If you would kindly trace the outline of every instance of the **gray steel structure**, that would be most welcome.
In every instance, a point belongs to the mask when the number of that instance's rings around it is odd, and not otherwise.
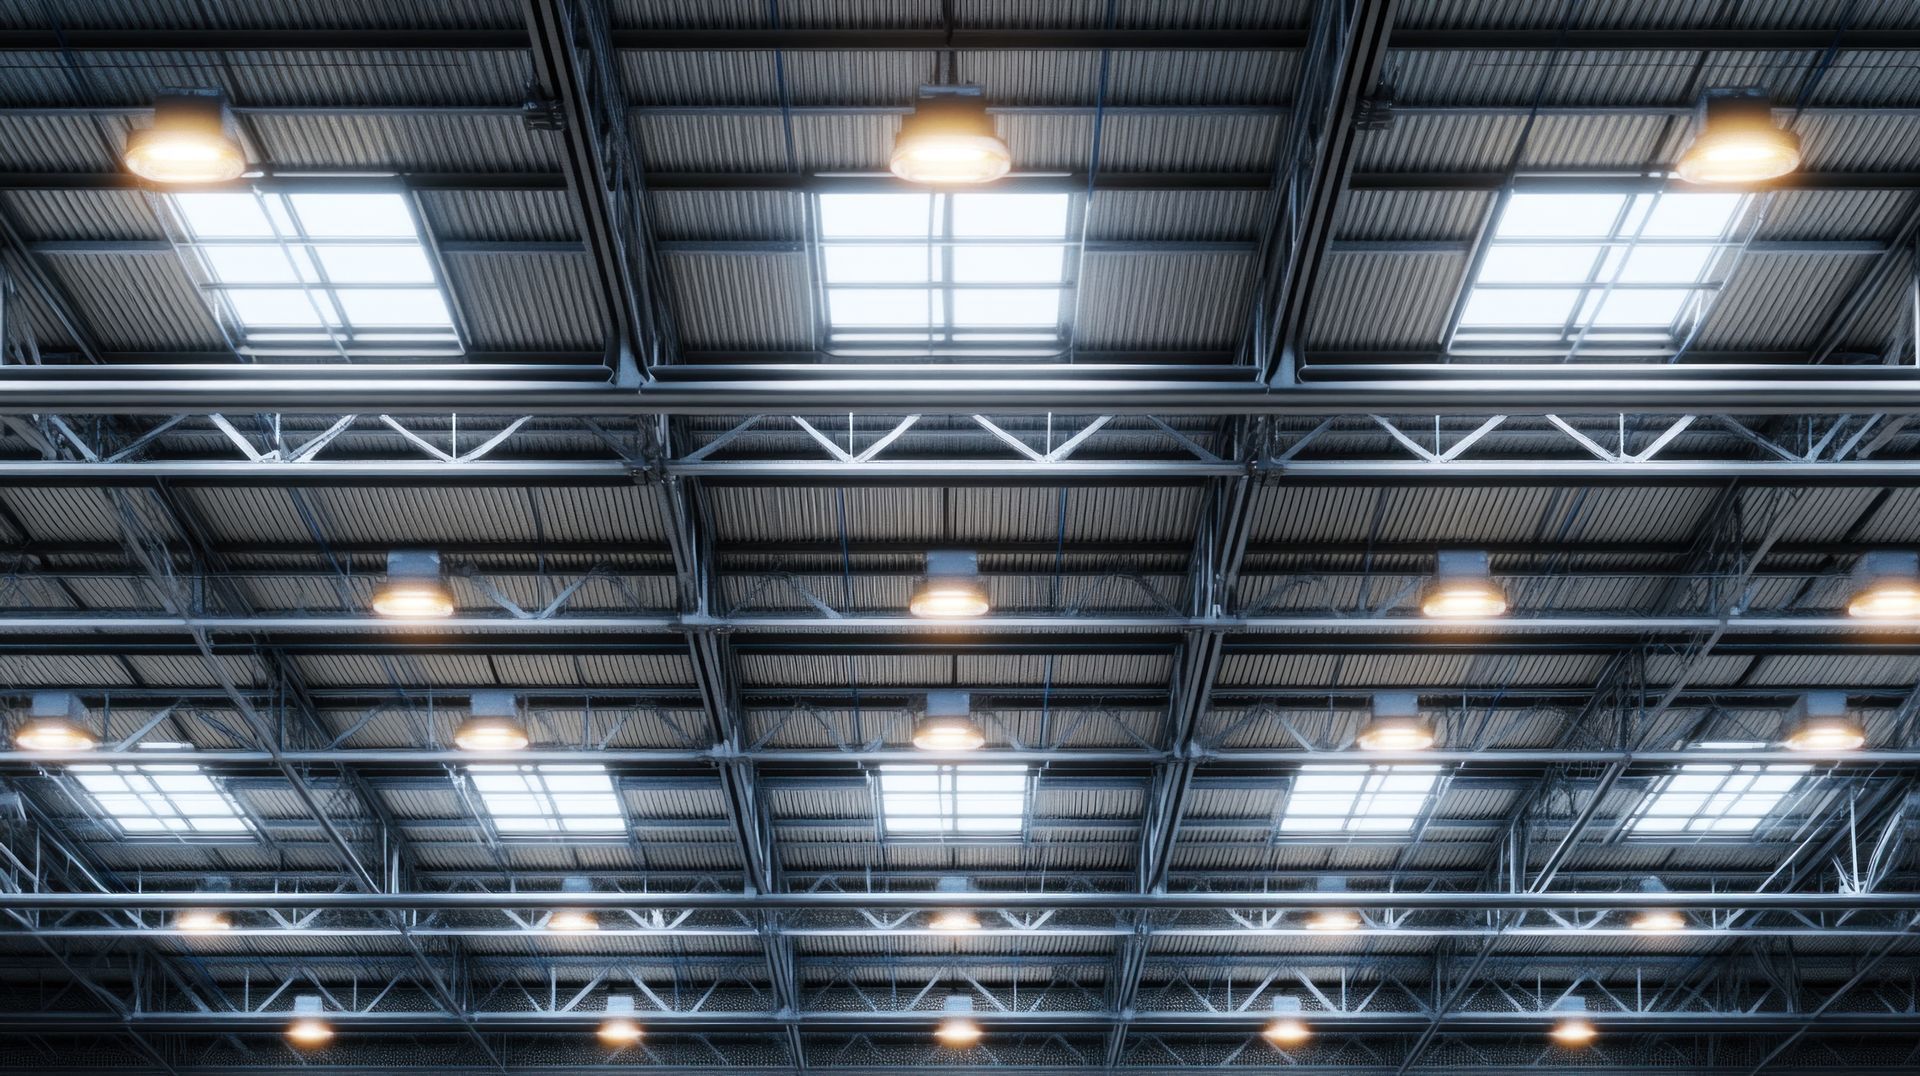
[[[39,1073],[743,1073],[1287,1071],[1382,1076],[1447,1070],[1797,1076],[1920,1066],[1920,630],[1846,618],[1847,570],[1862,552],[1920,547],[1920,97],[1905,72],[1920,44],[1920,10],[1899,0],[1616,3],[1407,0],[1242,0],[1223,4],[621,0],[25,3],[0,4],[0,699],[10,733],[40,690],[74,692],[103,740],[92,765],[196,764],[217,778],[248,830],[220,839],[129,835],[54,757],[0,749],[0,1069]],[[1073,308],[1063,353],[834,353],[825,328],[814,197],[896,189],[884,153],[906,104],[940,59],[985,89],[1017,164],[998,189],[1073,195]],[[225,89],[261,191],[404,189],[446,283],[464,356],[250,361],[223,334],[152,189],[115,160],[157,92],[182,85]],[[1499,210],[1514,193],[1663,191],[1701,88],[1762,85],[1809,151],[1804,170],[1760,194],[1711,303],[1686,339],[1636,348],[1447,352],[1453,319]],[[624,817],[610,837],[513,836],[488,815],[452,735],[476,689],[517,691],[534,742],[515,762],[608,767]],[[933,761],[1025,767],[1029,790],[1017,836],[888,832],[880,769]],[[1635,819],[1709,740],[1715,764],[1801,775],[1751,834],[1645,833]],[[1405,833],[1286,826],[1293,788],[1310,766],[1432,765],[1437,782]],[[1437,627],[1412,608],[1439,548],[1486,549],[1515,609],[1500,621]],[[368,610],[389,549],[437,548],[460,609],[450,620],[400,626]],[[904,615],[928,547],[977,550],[995,612],[937,628]],[[1787,708],[1804,691],[1842,691],[1867,725],[1867,749],[1811,756],[1779,747]],[[970,690],[990,744],[968,756],[916,752],[910,727],[928,689]],[[1425,753],[1361,752],[1353,736],[1377,691],[1414,692],[1440,737]],[[948,994],[970,997],[984,1044],[956,1054],[929,1037]],[[308,1052],[282,1038],[297,995],[319,995],[337,1038]],[[1275,997],[1299,998],[1315,1038],[1281,1050],[1259,1036]],[[645,1041],[610,1051],[591,1035],[614,996],[632,996]],[[1576,1053],[1545,1035],[1566,1000],[1583,1001],[1602,1036]],[[1354,930],[1312,930],[1305,914],[1336,903],[1359,914]],[[1684,932],[1635,930],[1632,911],[1681,910]],[[555,908],[597,911],[595,932],[546,930]],[[933,930],[940,908],[975,910],[979,931]],[[177,912],[218,908],[230,929],[185,930]]]

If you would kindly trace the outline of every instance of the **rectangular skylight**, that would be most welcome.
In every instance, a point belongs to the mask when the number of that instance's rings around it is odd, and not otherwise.
[[[1305,765],[1295,777],[1280,819],[1280,832],[1295,834],[1389,834],[1410,832],[1430,800],[1440,772],[1437,766],[1395,765]]]
[[[1801,782],[1812,767],[1804,765],[1701,762],[1681,765],[1675,773],[1659,779],[1629,822],[1628,832],[1645,835],[1681,834],[1740,835],[1753,833]],[[1704,743],[1695,746],[1702,751],[1759,747],[1765,745],[1741,743]]]
[[[254,827],[235,800],[196,764],[141,764],[74,764],[67,769],[103,815],[113,820],[128,836],[194,835],[205,836],[236,836],[253,832]]]
[[[471,765],[467,772],[498,833],[504,836],[535,835],[619,835],[626,831],[626,817],[606,767],[598,765]]]
[[[244,193],[179,193],[169,199],[182,233],[179,248],[217,315],[243,351],[275,354],[458,354],[461,348],[444,287],[405,195],[398,192],[255,191]]]
[[[1735,231],[1746,202],[1738,193],[1577,193],[1520,191],[1510,196],[1490,237],[1451,339],[1455,350],[1498,348],[1670,347],[1686,335],[1710,305],[1722,268],[1731,263]]]
[[[1055,349],[1064,346],[1071,305],[1069,243],[1072,197],[1065,193],[959,194],[846,193],[818,195],[819,265],[830,344],[838,350],[884,350],[939,345],[944,349]]]
[[[881,767],[880,783],[884,828],[889,835],[1009,835],[1023,832],[1029,781],[1028,769],[1016,766],[958,765],[905,765]]]

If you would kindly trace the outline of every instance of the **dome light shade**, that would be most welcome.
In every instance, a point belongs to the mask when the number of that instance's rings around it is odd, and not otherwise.
[[[293,1010],[295,1017],[286,1030],[287,1038],[294,1044],[301,1047],[312,1048],[323,1046],[332,1040],[335,1031],[323,1017],[322,998],[318,995],[299,995],[294,998]]]
[[[530,742],[528,735],[518,720],[518,701],[511,691],[474,691],[470,697],[470,717],[455,730],[454,743],[461,749],[471,751],[508,751],[524,749]]]
[[[474,716],[460,725],[454,735],[455,744],[461,749],[471,751],[499,751],[520,750],[528,746],[529,740],[526,732],[510,719],[499,717],[486,717]]]
[[[1807,693],[1797,700],[1789,713],[1790,728],[1782,744],[1792,750],[1814,752],[1844,752],[1860,748],[1866,741],[1865,729],[1848,707],[1845,695],[1840,692],[1822,691]]]
[[[990,611],[991,603],[978,573],[976,553],[963,550],[934,550],[926,553],[926,575],[916,587],[909,600],[909,610],[916,617],[936,619],[981,617]]]
[[[1371,751],[1419,751],[1432,747],[1435,741],[1433,726],[1420,714],[1417,696],[1411,693],[1396,692],[1384,693],[1374,695],[1370,718],[1357,733],[1355,742],[1361,749]]]
[[[987,741],[983,729],[973,720],[969,692],[935,691],[928,693],[925,714],[915,725],[911,741],[917,749],[929,751],[968,751],[980,749]]]
[[[1437,619],[1471,619],[1499,617],[1509,608],[1504,592],[1491,577],[1488,556],[1484,551],[1446,550],[1437,554],[1435,574],[1421,596],[1421,610],[1426,617]]]
[[[607,1018],[599,1025],[596,1034],[601,1043],[610,1048],[622,1048],[635,1045],[644,1038],[644,1030],[632,1016],[635,1010],[634,999],[629,995],[610,995],[606,1002]]]
[[[943,1010],[946,1015],[936,1027],[934,1035],[940,1045],[952,1049],[968,1049],[977,1045],[984,1036],[983,1028],[969,1015],[973,1012],[972,998],[966,995],[954,994],[945,999]]]
[[[1005,176],[1011,168],[1010,149],[997,134],[979,86],[922,86],[913,112],[902,121],[888,164],[892,173],[905,181],[929,184],[982,184]]]
[[[91,751],[98,746],[98,738],[85,728],[86,710],[75,695],[65,692],[40,692],[32,696],[29,718],[13,736],[17,748],[28,751],[61,752]]]
[[[1802,159],[1799,136],[1776,125],[1765,89],[1709,89],[1700,100],[1693,139],[1677,165],[1676,174],[1685,182],[1697,184],[1753,184],[1775,179],[1797,170]]]
[[[216,92],[168,94],[155,102],[152,126],[129,133],[122,159],[129,172],[156,183],[177,184],[223,183],[239,178],[246,170],[248,161],[240,146],[227,132],[227,110],[224,98]]]
[[[397,550],[389,554],[387,578],[374,592],[370,604],[378,615],[398,619],[433,619],[449,617],[455,610],[453,599],[443,579],[439,554],[429,550]]]
[[[1856,563],[1852,573],[1853,591],[1846,610],[1855,618],[1920,619],[1920,554],[1904,551],[1882,550],[1864,553]]]
[[[1585,998],[1563,998],[1553,1006],[1554,1011],[1562,1014],[1549,1033],[1551,1038],[1560,1045],[1575,1048],[1587,1046],[1596,1038],[1598,1033],[1596,1027],[1586,1015],[1587,1010]]]
[[[1271,1045],[1282,1049],[1302,1045],[1312,1037],[1311,1029],[1300,1016],[1301,1008],[1300,998],[1289,996],[1277,996],[1272,999],[1274,1016],[1262,1030],[1262,1035]]]
[[[182,931],[197,932],[214,932],[227,930],[232,927],[232,920],[225,912],[215,909],[188,909],[180,912],[175,919],[175,926]]]

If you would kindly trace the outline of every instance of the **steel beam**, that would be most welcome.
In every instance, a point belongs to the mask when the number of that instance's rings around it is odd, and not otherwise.
[[[1566,415],[1672,413],[1695,414],[1920,413],[1920,368],[1877,367],[1859,376],[1823,369],[1811,377],[1764,373],[1731,378],[1687,366],[1671,377],[1642,374],[1596,376],[1575,366],[1557,382],[1477,371],[1465,378],[1441,374],[1397,380],[1264,386],[1251,380],[1169,376],[1158,380],[1057,366],[987,371],[979,377],[943,365],[918,374],[816,367],[796,377],[774,369],[744,369],[745,377],[703,381],[713,370],[692,366],[637,390],[543,379],[457,380],[414,374],[411,379],[362,375],[357,363],[352,371],[287,371],[262,366],[260,375],[164,368],[0,367],[0,414],[203,414],[221,412],[568,415],[900,413],[1237,415],[1452,414]]]

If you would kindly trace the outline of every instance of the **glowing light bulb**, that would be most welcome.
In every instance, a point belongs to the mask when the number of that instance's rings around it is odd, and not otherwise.
[[[949,1017],[938,1024],[934,1033],[936,1039],[943,1046],[953,1049],[966,1049],[977,1045],[984,1036],[982,1028],[972,1019],[963,1017]]]

